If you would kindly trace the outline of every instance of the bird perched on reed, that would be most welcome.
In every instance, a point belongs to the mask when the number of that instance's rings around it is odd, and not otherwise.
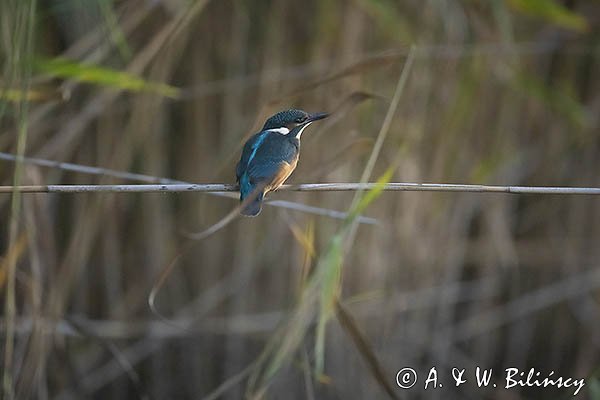
[[[295,108],[278,113],[267,119],[261,131],[255,134],[245,143],[240,160],[236,168],[237,181],[240,187],[240,201],[248,200],[240,212],[243,216],[255,216],[260,213],[264,197],[267,193],[275,190],[282,185],[295,169],[298,161],[301,135],[306,128],[315,121],[325,118],[330,114],[324,113],[317,113],[311,114]]]

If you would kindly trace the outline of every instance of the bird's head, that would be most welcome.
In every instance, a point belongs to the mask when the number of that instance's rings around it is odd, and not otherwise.
[[[286,135],[290,134],[294,137],[300,138],[302,131],[313,122],[328,117],[329,113],[308,113],[302,110],[294,109],[282,111],[270,117],[265,123],[263,130],[268,130],[275,131],[281,134]]]

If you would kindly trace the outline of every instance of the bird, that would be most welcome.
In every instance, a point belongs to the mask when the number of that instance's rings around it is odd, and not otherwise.
[[[256,216],[261,212],[263,200],[266,194],[277,189],[285,182],[295,169],[299,160],[300,139],[304,130],[314,122],[325,118],[330,115],[324,112],[312,113],[297,109],[289,109],[277,113],[267,119],[261,131],[255,134],[248,139],[243,148],[240,160],[236,167],[236,176],[240,191],[240,202],[243,203],[240,211],[241,215],[251,217]]]

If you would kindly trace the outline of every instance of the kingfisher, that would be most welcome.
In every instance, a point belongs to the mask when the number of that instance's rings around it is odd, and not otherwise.
[[[240,201],[243,202],[247,197],[252,197],[248,204],[243,207],[240,213],[245,216],[255,216],[260,213],[264,196],[280,187],[292,173],[297,165],[300,147],[300,139],[303,132],[313,122],[328,117],[329,113],[310,113],[297,109],[289,109],[278,113],[267,119],[261,131],[251,136],[245,144],[239,161],[236,168],[237,181],[240,187]]]

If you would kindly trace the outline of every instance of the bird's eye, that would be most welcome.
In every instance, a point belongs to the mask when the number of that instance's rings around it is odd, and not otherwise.
[[[300,123],[304,122],[306,119],[306,117],[300,117],[296,119],[295,122]]]

